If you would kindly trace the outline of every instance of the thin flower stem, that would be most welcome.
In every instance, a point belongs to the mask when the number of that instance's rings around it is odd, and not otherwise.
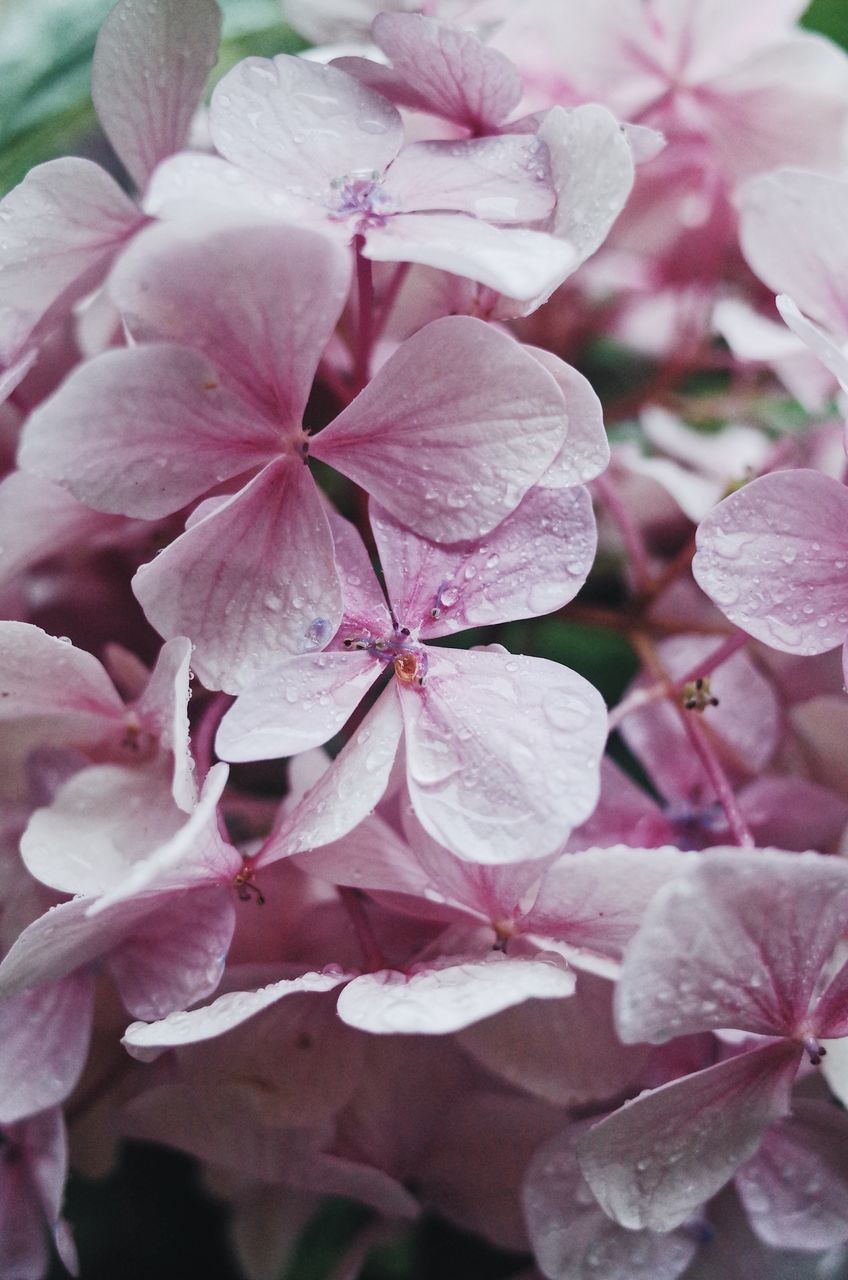
[[[634,690],[610,711],[608,718],[609,733],[613,732],[627,716],[664,697],[678,697],[685,686],[701,677],[709,675],[747,644],[749,637],[743,633],[738,631],[730,636],[709,655],[670,687],[664,680]]]
[[[214,741],[217,730],[224,715],[234,701],[233,696],[224,692],[218,692],[211,698],[201,714],[192,734],[192,745],[198,779],[202,781],[206,776],[213,762],[214,750]]]
[[[621,499],[616,487],[607,474],[602,474],[595,479],[593,485],[601,501],[620,532],[628,554],[635,590],[640,593],[649,589],[650,576],[647,552],[641,533]]]
[[[739,807],[732,787],[706,733],[696,719],[698,713],[687,710],[681,703],[676,683],[668,675],[651,640],[644,633],[634,632],[631,637],[632,645],[646,666],[660,683],[664,683],[670,703],[675,709],[692,746],[703,766],[716,792],[717,797],[723,808],[735,841],[741,847],[750,848],[755,847],[755,842]]]
[[[370,364],[375,334],[374,319],[374,294],[372,264],[361,252],[364,239],[358,235],[354,240],[356,255],[356,269],[358,308],[357,324],[358,328],[353,373],[354,386],[358,391],[368,383],[370,372]]]
[[[698,663],[675,683],[680,691],[687,684],[711,674],[726,661],[747,644],[750,638],[745,632],[737,631],[731,635],[709,655]]]

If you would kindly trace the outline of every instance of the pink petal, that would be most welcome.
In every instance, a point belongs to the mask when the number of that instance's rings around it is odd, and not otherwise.
[[[332,538],[322,499],[306,467],[296,460],[284,458],[270,464],[235,495],[191,527],[152,562],[138,570],[132,587],[151,623],[165,636],[187,635],[194,645],[193,667],[206,686],[236,693],[282,653],[297,653],[316,647],[336,629],[342,613],[341,593],[334,560]]]
[[[0,285],[8,308],[0,327],[0,363],[10,363],[20,354],[27,339],[47,330],[98,282],[117,250],[143,221],[141,213],[106,172],[88,160],[67,156],[33,168],[21,184],[6,196],[0,205],[2,244],[0,251]]]
[[[554,235],[570,244],[577,253],[572,271],[600,247],[626,202],[634,182],[634,165],[631,149],[618,121],[604,106],[588,104],[571,109],[555,106],[546,115],[537,137],[548,146],[553,184],[557,192],[557,206],[552,230]]]
[[[667,1234],[628,1231],[609,1219],[591,1195],[582,1176],[574,1148],[575,1140],[585,1126],[570,1126],[538,1148],[528,1168],[522,1192],[523,1204],[534,1255],[543,1274],[553,1280],[582,1280],[591,1273],[599,1280],[674,1280],[684,1272],[698,1247],[695,1239],[681,1231]]]
[[[0,1001],[0,1123],[5,1125],[62,1102],[76,1085],[87,1057],[92,1020],[94,997],[93,977],[80,972]]]
[[[455,316],[438,319],[407,339],[349,407],[317,437],[311,451],[363,486],[391,514],[423,536],[446,542],[482,536],[508,515],[551,462],[561,446],[565,428],[563,399],[553,379],[511,339],[473,318]],[[430,376],[432,368],[439,368],[438,380]]]
[[[401,83],[428,104],[425,109],[482,133],[505,120],[516,108],[522,95],[521,80],[517,70],[505,55],[488,47],[468,30],[438,22],[421,14],[380,13],[372,25],[372,37],[392,64]]]
[[[682,1223],[732,1177],[738,1167],[756,1151],[768,1126],[789,1112],[791,1088],[801,1050],[781,1042],[764,1046],[640,1095],[594,1127],[579,1141],[578,1154],[582,1171],[606,1213],[625,1228],[669,1231]]]
[[[360,171],[383,171],[401,148],[403,133],[400,115],[391,104],[336,68],[281,54],[272,60],[253,57],[244,59],[221,79],[212,97],[209,120],[213,142],[220,153],[255,176],[276,183],[284,189],[323,205],[329,196],[332,181]]]
[[[329,991],[355,975],[346,973],[325,973],[309,972],[300,977],[278,981],[255,991],[235,991],[224,994],[208,1005],[187,1012],[175,1011],[163,1020],[151,1024],[136,1022],[127,1029],[122,1041],[132,1056],[143,1061],[152,1061],[168,1048],[203,1042],[221,1036],[292,993]]]
[[[328,513],[333,536],[335,556],[341,580],[344,600],[344,617],[340,630],[352,634],[389,634],[393,626],[385,595],[372,565],[368,551],[357,527],[333,511]]]
[[[681,1035],[710,1029],[731,1028],[766,1035],[794,1035],[804,1022],[818,977],[848,924],[848,868],[839,860],[819,855],[728,849],[704,853],[688,874],[661,890],[646,911],[644,922],[626,954],[616,998],[617,1024],[622,1040],[662,1042]]]
[[[547,152],[544,145],[533,135],[507,135],[491,138],[476,138],[453,141],[429,141],[412,143],[404,148],[388,170],[381,189],[399,213],[458,211],[492,223],[505,225],[539,222],[552,212],[556,200],[548,176]]]
[[[348,295],[351,271],[351,253],[325,235],[289,226],[198,227],[196,218],[191,223],[163,224],[146,231],[122,258],[110,281],[110,291],[135,339],[139,341],[171,341],[202,353],[245,404],[253,406],[260,418],[253,429],[258,435],[273,434],[282,442],[285,431],[299,430],[318,362],[334,330]]]
[[[280,450],[279,436],[269,423],[260,421],[241,398],[221,386],[217,371],[203,356],[186,348],[167,344],[111,350],[78,367],[55,394],[32,413],[23,435],[18,461],[24,469],[65,486],[81,501],[102,511],[151,519],[170,514],[215,485],[266,461]]]
[[[171,896],[161,895],[144,923],[144,928],[115,949],[109,961],[111,971],[127,1009],[134,1017],[147,1020],[158,1019],[203,999],[214,991],[221,978],[235,925],[235,902],[232,894],[217,887]]]
[[[160,651],[156,664],[142,695],[135,704],[136,713],[146,728],[156,736],[161,750],[172,753],[174,760],[172,792],[175,803],[186,812],[190,812],[195,802],[194,764],[189,745],[188,701],[190,696],[190,664],[192,649],[191,643],[183,636],[166,642]]]
[[[640,849],[622,846],[565,854],[546,871],[533,905],[522,921],[525,930],[606,955],[620,957],[642,922],[646,909],[662,887],[676,880],[691,863],[691,857],[674,848]]]
[[[52,1234],[62,1262],[74,1274],[78,1274],[76,1254],[67,1224],[59,1217],[67,1173],[67,1145],[61,1109],[51,1108],[8,1127],[5,1136],[10,1146],[0,1176],[0,1273],[16,1280],[41,1280],[51,1264],[46,1246],[45,1227]]]
[[[542,477],[539,483],[546,488],[560,488],[588,482],[605,470],[609,462],[610,453],[600,400],[585,377],[553,353],[533,346],[524,347],[555,378],[563,394],[568,420],[568,429],[566,439],[559,453]]]
[[[359,976],[346,986],[339,997],[338,1015],[347,1024],[374,1034],[448,1034],[529,998],[560,999],[571,995],[574,989],[574,975],[560,964],[545,960],[515,959],[494,952],[481,959],[457,963],[446,959],[410,975],[391,970]]]
[[[848,359],[843,346],[838,345],[823,329],[802,315],[794,301],[786,295],[779,295],[776,300],[777,307],[785,323],[796,336],[800,338],[825,367],[839,382],[844,391],[848,387]]]
[[[700,526],[693,571],[700,586],[735,624],[778,650],[809,655],[826,651],[843,642],[848,628],[848,538],[843,531],[848,525],[848,491],[833,478],[809,470],[792,470],[761,476],[726,499]]]
[[[484,863],[505,863],[549,854],[562,844],[571,828],[586,817],[596,803],[599,784],[598,767],[605,740],[605,709],[599,694],[583,678],[557,664],[539,658],[513,657],[505,652],[432,650],[424,689],[407,688],[400,691],[406,732],[408,785],[414,809],[426,831],[460,857]]]
[[[375,807],[387,789],[403,727],[397,699],[391,690],[379,698],[345,746],[323,775],[299,802],[266,845],[261,860],[263,865],[289,855],[319,848],[348,835]]]
[[[216,61],[222,14],[215,0],[121,0],[108,15],[98,35],[92,67],[92,97],[105,133],[140,190],[157,163],[184,144],[195,112],[202,98],[208,73]]]
[[[133,767],[100,765],[82,769],[61,787],[51,805],[34,811],[21,842],[21,853],[28,870],[42,882],[65,893],[99,894],[117,883],[139,859],[176,834],[186,817],[171,799],[169,774],[161,766]]]
[[[124,705],[103,667],[91,654],[76,648],[66,640],[50,636],[40,629],[27,623],[9,621],[0,623],[0,721],[44,716],[58,717],[68,716],[79,722],[84,732],[101,737],[126,715]]]
[[[780,1249],[821,1250],[846,1242],[848,1237],[848,1121],[843,1113],[830,1104],[799,1099],[793,1106],[793,1114],[777,1122],[766,1135],[755,1157],[741,1168],[736,1176],[736,1187],[754,1231],[769,1246]]]
[[[501,228],[461,213],[433,213],[396,214],[387,218],[383,227],[372,227],[367,230],[364,255],[373,261],[418,263],[440,269],[487,286],[512,298],[525,301],[550,294],[570,272],[575,263],[575,252],[571,245],[542,232],[520,228]]]
[[[284,221],[314,226],[329,235],[335,232],[340,243],[348,243],[348,229],[342,224],[329,224],[324,209],[279,187],[272,182],[263,181],[218,156],[197,152],[181,152],[163,161],[153,173],[143,201],[144,210],[154,218],[186,222],[213,217],[246,225]]]
[[[217,735],[216,748],[221,757],[232,761],[266,759],[292,755],[323,744],[343,727],[367,691],[381,673],[381,665],[372,653],[354,650],[307,654],[285,660],[265,669],[258,680],[245,688],[223,719]]]
[[[549,613],[566,605],[583,586],[593,563],[596,546],[595,522],[589,492],[581,486],[568,490],[531,489],[516,510],[481,540],[447,545],[428,541],[402,526],[378,507],[372,509],[371,520],[392,606],[399,621],[413,628],[420,626],[420,637],[427,639],[471,628]]]

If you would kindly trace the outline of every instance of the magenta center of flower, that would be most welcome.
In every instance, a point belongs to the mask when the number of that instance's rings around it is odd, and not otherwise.
[[[424,647],[412,640],[410,629],[397,625],[391,635],[374,637],[369,634],[356,637],[347,637],[342,642],[344,648],[364,650],[375,655],[385,666],[392,662],[397,678],[402,684],[423,687],[426,678],[428,661]]]
[[[329,216],[333,221],[355,220],[355,230],[358,234],[372,227],[384,227],[388,215],[394,212],[394,206],[390,196],[382,188],[380,175],[375,171],[350,174],[333,181],[328,202]]]

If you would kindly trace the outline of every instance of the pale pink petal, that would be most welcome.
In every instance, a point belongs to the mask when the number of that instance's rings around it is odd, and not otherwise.
[[[371,522],[385,575],[387,590],[397,619],[411,628],[420,627],[421,638],[427,639],[471,628],[549,613],[566,605],[583,586],[594,560],[596,544],[595,522],[589,492],[581,486],[567,490],[532,488],[515,511],[481,540],[447,545],[431,542],[406,529],[378,507],[371,510]]]
[[[551,1005],[531,1000],[461,1031],[458,1038],[461,1046],[493,1074],[557,1107],[578,1107],[608,1103],[632,1089],[653,1050],[645,1046],[622,1046],[614,1030],[612,1011],[613,983],[594,974],[579,972],[574,998]]]
[[[363,392],[315,440],[311,451],[363,486],[390,513],[423,536],[446,542],[476,537],[488,532],[511,512],[560,450],[566,427],[562,395],[552,377],[514,341],[475,318],[456,316],[438,319],[408,339],[382,367]],[[440,370],[438,380],[430,375],[433,368]]]
[[[67,640],[50,636],[40,629],[26,622],[0,622],[0,721],[46,716],[72,716],[90,734],[103,735],[125,715],[122,701],[102,666],[91,654],[75,647]]]
[[[817,35],[794,33],[788,38],[776,41],[712,79],[699,101],[706,114],[706,131],[722,165],[734,183],[790,163],[814,169],[832,169],[845,159],[844,144],[839,143],[846,126],[846,94],[848,75],[843,52],[831,42]]]
[[[8,1124],[64,1101],[79,1080],[88,1052],[94,1001],[94,981],[88,973],[77,973],[0,1001],[0,1123]]]
[[[754,1231],[767,1244],[775,1248],[813,1250],[825,1249],[848,1240],[848,1122],[843,1112],[826,1103],[800,1099],[793,1104],[793,1114],[779,1121],[767,1133],[756,1156],[739,1170],[736,1176],[736,1187]]]
[[[241,855],[220,834],[217,818],[217,808],[227,782],[229,771],[227,765],[218,762],[207,774],[199,800],[186,821],[170,836],[156,846],[149,844],[142,854],[121,876],[116,878],[88,908],[88,914],[93,917],[111,912],[115,905],[155,893],[169,893],[205,885],[231,886],[244,864]]]
[[[848,868],[841,860],[811,853],[791,854],[772,850],[749,853],[736,848],[703,853],[687,874],[661,889],[645,914],[643,925],[628,949],[616,995],[617,1027],[624,1042],[648,1041],[659,1043],[677,1036],[710,1029],[731,1028],[766,1035],[794,1035],[805,1020],[816,982],[836,943],[848,926]]]
[[[604,426],[601,402],[585,377],[553,353],[533,346],[525,346],[526,350],[555,378],[563,394],[568,420],[568,429],[566,439],[559,453],[538,482],[546,488],[560,488],[588,482],[607,468],[610,455],[609,444]]]
[[[400,690],[406,733],[408,786],[413,805],[422,824],[431,835],[460,857],[483,863],[503,863],[544,856],[554,851],[595,806],[599,787],[598,767],[605,740],[606,716],[602,698],[588,682],[566,668],[543,659],[512,656],[505,652],[431,649],[425,686]]]
[[[338,1014],[348,1024],[374,1034],[448,1034],[529,998],[560,999],[570,996],[574,989],[574,974],[553,960],[514,959],[493,951],[482,960],[453,961],[446,959],[411,974],[390,970],[360,976],[346,986],[339,997]]]
[[[437,140],[413,143],[403,149],[388,171],[381,189],[398,213],[458,211],[496,224],[506,225],[538,222],[547,217],[554,209],[555,197],[549,178],[546,147],[535,136],[515,134],[489,138],[476,138],[445,142]]]
[[[791,1088],[801,1050],[783,1042],[759,1048],[641,1095],[592,1128],[577,1144],[581,1169],[605,1212],[625,1228],[669,1231],[681,1224],[732,1177],[738,1167],[755,1153],[768,1126],[789,1112]]]
[[[24,469],[66,486],[77,499],[101,511],[152,519],[174,512],[211,487],[266,461],[280,449],[279,436],[270,423],[259,420],[242,399],[222,386],[216,369],[203,356],[182,346],[156,345],[111,350],[78,367],[53,396],[35,410],[26,424],[18,459]]]
[[[4,1134],[8,1147],[0,1174],[0,1273],[12,1280],[42,1280],[52,1262],[48,1255],[45,1227],[52,1235],[63,1265],[74,1275],[78,1274],[77,1257],[67,1224],[59,1217],[67,1173],[67,1146],[61,1109],[52,1108],[9,1126]]]
[[[109,959],[109,966],[127,1009],[134,1017],[147,1020],[157,1019],[206,997],[217,987],[223,972],[227,953],[235,926],[235,897],[217,886],[189,894],[161,895],[145,920],[143,929],[115,948]]]
[[[368,228],[363,254],[373,261],[418,263],[440,269],[487,286],[522,302],[549,295],[566,277],[575,265],[575,251],[571,245],[543,232],[521,228],[502,228],[460,213],[433,213],[396,214],[385,220],[385,226]]]
[[[6,303],[0,318],[0,362],[8,363],[17,358],[27,340],[48,329],[97,283],[117,250],[144,219],[136,207],[106,172],[89,160],[67,156],[33,168],[21,184],[6,196],[0,205],[0,287]]]
[[[146,688],[133,708],[145,727],[156,736],[161,750],[169,752],[174,756],[172,787],[172,793],[175,803],[186,812],[190,812],[194,804],[196,792],[189,741],[188,700],[190,696],[190,664],[192,649],[191,642],[184,637],[176,637],[163,645]]]
[[[572,851],[623,844],[636,848],[652,849],[672,843],[674,836],[672,825],[655,800],[632,780],[608,755],[601,762],[601,793],[598,805],[589,819],[574,831],[569,839],[568,846]]]
[[[197,152],[181,152],[163,161],[153,173],[143,201],[144,210],[152,217],[185,222],[213,217],[246,226],[285,221],[315,226],[332,235],[334,225],[339,243],[346,243],[350,237],[344,224],[329,224],[324,209],[269,182],[263,181],[218,156]]]
[[[115,765],[99,765],[82,769],[61,787],[49,808],[36,809],[21,840],[21,853],[28,870],[42,882],[65,893],[99,894],[120,881],[136,861],[176,834],[186,817],[171,799],[170,772],[160,767],[127,767]]]
[[[216,61],[221,18],[216,0],[119,0],[100,28],[92,65],[92,98],[105,133],[139,189],[143,188],[156,163],[184,145],[193,116],[203,96],[207,75]]]
[[[848,182],[841,178],[794,169],[782,169],[774,173],[763,174],[747,182],[739,192],[741,244],[749,265],[774,293],[790,295],[802,312],[839,335],[848,334],[848,256],[842,232],[848,218]]]
[[[368,551],[356,526],[331,509],[328,514],[333,535],[336,561],[342,585],[344,604],[343,634],[350,633],[381,635],[390,633],[393,626],[385,595],[374,570]]]
[[[778,309],[785,322],[795,335],[803,341],[831,374],[836,378],[843,390],[848,390],[848,358],[844,346],[840,346],[825,331],[802,314],[793,300],[786,295],[779,295],[776,300]]]
[[[278,981],[255,991],[233,991],[220,996],[211,1004],[187,1012],[175,1011],[163,1020],[150,1024],[137,1021],[127,1029],[122,1041],[132,1056],[144,1061],[152,1061],[167,1049],[210,1040],[226,1033],[287,996],[295,993],[328,991],[356,975],[345,973],[325,973],[309,972],[300,977]]]
[[[0,581],[5,582],[23,570],[55,555],[57,546],[63,548],[89,545],[101,539],[108,540],[110,535],[123,527],[122,521],[95,511],[73,498],[64,488],[22,471],[14,471],[0,483]]]
[[[351,272],[351,254],[327,236],[290,226],[198,228],[196,217],[191,223],[161,224],[139,236],[110,279],[110,291],[136,341],[168,341],[202,352],[244,402],[257,409],[264,431],[257,422],[256,431],[262,436],[273,427],[280,440],[292,428],[298,431],[317,365],[347,299]]]
[[[806,655],[824,652],[845,641],[848,620],[848,491],[833,478],[811,470],[792,470],[762,476],[724,500],[700,526],[693,571],[700,586],[736,625],[777,649]]]
[[[662,1233],[626,1230],[605,1215],[587,1187],[578,1164],[574,1145],[584,1126],[571,1126],[539,1147],[529,1164],[521,1193],[534,1255],[543,1274],[551,1280],[584,1280],[588,1274],[600,1280],[675,1280],[686,1268],[698,1245],[694,1237],[683,1232]]]
[[[691,864],[691,856],[673,848],[641,849],[622,846],[565,854],[546,871],[534,903],[522,922],[525,930],[614,957],[620,957],[642,922],[646,909],[660,889],[681,875]]]
[[[482,133],[505,120],[516,109],[522,94],[521,79],[517,70],[505,55],[485,45],[470,32],[459,27],[438,22],[421,14],[380,13],[372,25],[373,39],[389,59],[402,84],[409,88],[428,104],[425,109]]]
[[[334,560],[332,538],[322,499],[306,467],[298,460],[283,458],[267,466],[242,490],[197,523],[136,574],[132,587],[148,618],[163,636],[188,635],[194,646],[192,666],[206,686],[236,693],[281,654],[294,654],[316,648],[336,629],[342,613],[341,591]]]
[[[387,822],[373,812],[342,838],[297,856],[296,864],[309,874],[334,885],[350,886],[363,889],[370,893],[381,892],[406,895],[418,899],[427,896],[428,902],[421,906],[425,913],[433,891],[431,879],[407,845]],[[397,699],[389,699],[394,704],[397,708]]]
[[[323,744],[342,728],[382,670],[379,660],[371,653],[354,650],[301,655],[266,667],[257,681],[247,686],[224,717],[217,735],[216,748],[221,757],[232,761],[266,759],[297,754]]]
[[[389,690],[379,698],[348,742],[323,775],[300,801],[266,845],[261,860],[262,864],[297,853],[321,847],[348,835],[374,808],[387,789],[403,728],[400,710],[394,691]]]
[[[554,235],[570,244],[576,252],[572,270],[595,252],[604,241],[627,200],[634,182],[634,164],[631,149],[618,121],[604,106],[588,104],[571,109],[555,106],[547,113],[537,136],[548,146],[553,184],[557,192],[557,206],[552,228]]]
[[[824,1038],[840,1038],[848,1034],[848,962],[846,962],[829,983],[813,1011],[811,1021],[815,1034]]]
[[[281,54],[272,60],[253,57],[242,60],[217,84],[210,107],[210,129],[215,146],[222,155],[261,179],[272,181],[291,193],[324,204],[331,194],[331,182],[359,171],[383,171],[399,151],[403,135],[400,115],[391,104],[336,68]]]

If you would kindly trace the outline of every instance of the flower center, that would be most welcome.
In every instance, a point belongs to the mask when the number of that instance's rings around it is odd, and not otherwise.
[[[328,205],[330,218],[335,221],[356,219],[356,232],[361,233],[371,227],[381,228],[385,225],[387,216],[394,212],[394,206],[390,196],[383,190],[379,173],[374,170],[346,175],[332,181]]]
[[[424,648],[412,640],[410,629],[406,627],[396,626],[391,636],[372,636],[368,634],[362,636],[345,638],[342,642],[344,648],[364,650],[371,653],[386,665],[392,663],[398,679],[402,684],[420,687],[424,686],[427,670],[427,656]]]

